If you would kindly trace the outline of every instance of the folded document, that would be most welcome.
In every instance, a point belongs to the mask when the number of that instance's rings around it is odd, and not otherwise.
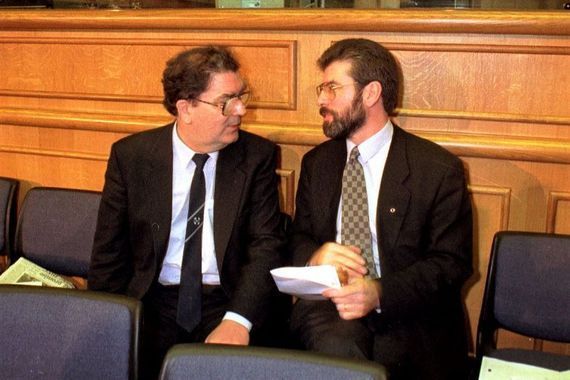
[[[74,284],[61,276],[46,269],[22,257],[20,257],[17,261],[8,267],[0,276],[0,284],[28,285],[67,288],[74,288]]]
[[[570,380],[570,371],[556,371],[544,368],[492,358],[484,356],[483,358],[479,378],[479,380]]]
[[[340,288],[341,286],[335,267],[331,265],[322,265],[320,266],[292,267],[283,267],[270,270],[273,278],[279,290],[284,293],[290,294],[299,298],[313,300],[325,299],[321,294],[325,290],[331,288]]]

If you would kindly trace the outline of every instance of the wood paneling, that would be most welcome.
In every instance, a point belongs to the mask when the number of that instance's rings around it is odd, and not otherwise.
[[[404,80],[402,98],[393,120],[407,130],[440,144],[462,158],[466,166],[474,207],[474,274],[464,288],[469,330],[474,337],[478,320],[493,233],[503,229],[570,233],[570,74],[570,14],[563,12],[530,12],[395,10],[246,10],[24,11],[2,11],[0,20],[0,175],[22,178],[25,188],[40,185],[101,190],[110,145],[123,136],[165,124],[172,119],[161,105],[161,77],[165,61],[181,49],[212,43],[228,45],[237,55],[255,96],[243,121],[244,128],[280,144],[280,199],[282,210],[294,214],[294,197],[302,155],[323,140],[314,88],[321,77],[314,61],[333,42],[346,37],[367,37],[386,45],[399,60]],[[531,348],[537,342],[512,334],[500,334],[502,344]],[[542,349],[568,353],[568,347],[544,342]]]
[[[0,95],[9,96],[80,100],[107,101],[130,103],[147,103],[162,104],[161,74],[164,67],[165,59],[184,49],[221,42],[217,40],[167,37],[163,38],[110,38],[106,39],[68,36],[43,38],[31,37],[9,38],[0,39],[0,70],[3,74],[0,83]],[[296,50],[294,41],[279,40],[275,41],[228,40],[221,43],[232,48],[243,67],[243,72],[254,91],[252,95],[252,104],[260,108],[295,109],[296,72],[295,63]]]

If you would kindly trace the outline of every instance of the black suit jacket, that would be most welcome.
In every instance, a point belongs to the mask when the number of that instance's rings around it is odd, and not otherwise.
[[[89,288],[123,294],[141,299],[157,279],[167,249],[171,220],[173,160],[172,141],[172,124],[129,136],[115,143],[112,147],[107,169],[88,280]],[[240,131],[238,140],[220,151],[216,167],[214,205],[214,239],[221,286],[230,300],[228,310],[238,313],[256,324],[274,287],[269,270],[279,265],[279,252],[284,241],[280,220],[276,168],[276,146],[267,140],[244,131]]]
[[[443,362],[448,359],[443,352],[451,349],[466,354],[464,318],[460,296],[461,287],[472,272],[472,218],[471,205],[461,161],[438,145],[408,133],[394,125],[394,133],[382,179],[378,200],[377,217],[378,244],[382,279],[381,313],[371,312],[368,317],[372,327],[380,329],[397,325],[424,337],[425,341],[421,343]],[[296,212],[290,244],[295,265],[304,265],[317,248],[326,242],[335,240],[337,212],[341,194],[342,173],[346,160],[346,144],[344,140],[330,140],[318,146],[305,155],[302,164],[296,203]]]

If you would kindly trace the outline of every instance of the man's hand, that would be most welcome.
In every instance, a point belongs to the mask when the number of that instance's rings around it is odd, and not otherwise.
[[[339,289],[327,289],[321,294],[334,302],[341,318],[347,320],[357,319],[363,317],[373,310],[379,307],[382,291],[380,281],[366,278],[353,278],[349,284]]]
[[[334,265],[340,273],[346,272],[349,278],[355,277],[360,278],[367,273],[366,262],[364,258],[361,255],[360,249],[354,246],[347,246],[331,242],[329,242],[322,245],[313,255],[307,265]]]
[[[204,343],[217,344],[248,345],[249,343],[249,332],[246,327],[234,321],[225,319],[209,334]]]

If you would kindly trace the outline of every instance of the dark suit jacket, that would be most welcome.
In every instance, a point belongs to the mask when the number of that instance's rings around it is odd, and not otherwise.
[[[443,353],[451,349],[466,354],[464,319],[460,296],[461,286],[472,272],[472,220],[471,205],[461,161],[438,145],[408,133],[394,125],[394,133],[382,179],[378,201],[377,218],[378,243],[382,276],[381,314],[372,311],[369,317],[372,328],[384,329],[397,325],[414,331],[414,335],[422,335],[426,341],[416,342],[433,351],[433,355],[444,361],[449,358]],[[294,265],[304,265],[316,249],[326,242],[335,240],[337,211],[341,193],[342,172],[346,161],[346,144],[344,140],[331,140],[320,145],[305,155],[302,164],[291,243]]]
[[[129,136],[115,143],[112,147],[107,169],[88,281],[90,289],[121,293],[141,299],[157,279],[167,249],[171,220],[173,160],[172,141],[172,124]],[[279,255],[284,239],[281,227],[276,172],[276,146],[267,140],[241,130],[238,140],[220,151],[216,167],[214,205],[214,238],[221,286],[231,301],[228,310],[238,313],[254,323],[259,322],[267,297],[275,287],[268,271],[279,265]]]

